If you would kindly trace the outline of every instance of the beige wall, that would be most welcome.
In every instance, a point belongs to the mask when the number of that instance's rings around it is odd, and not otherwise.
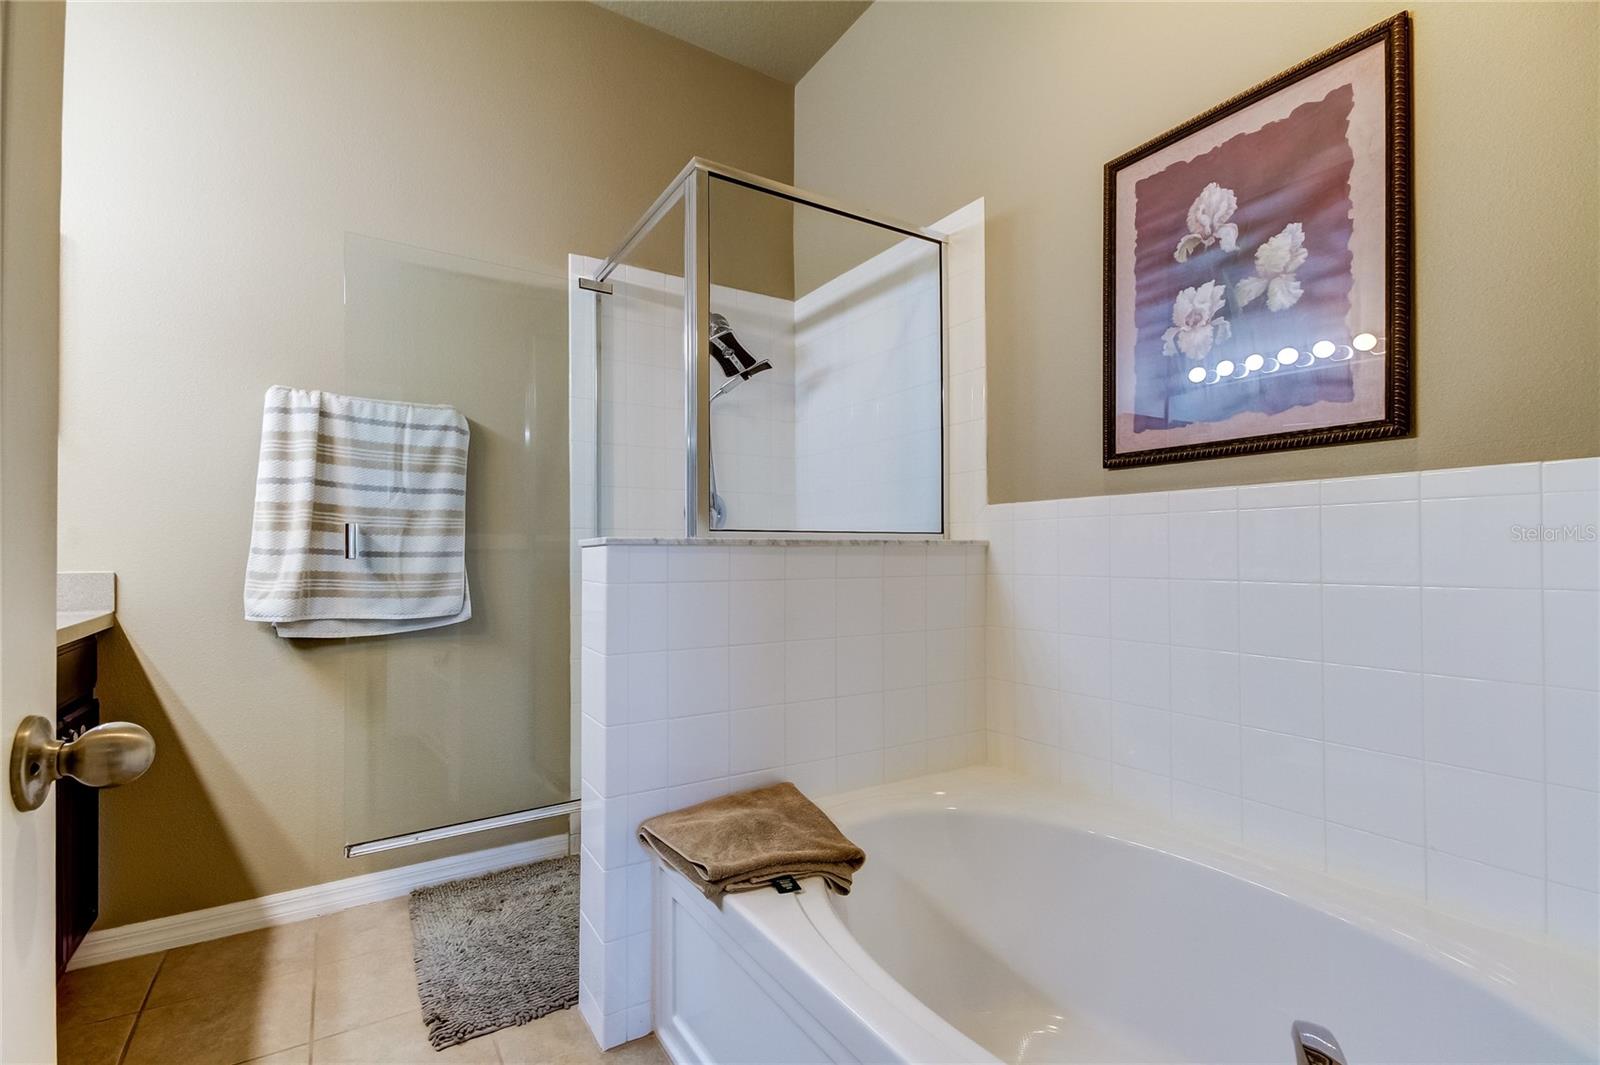
[[[1600,452],[1600,291],[1597,266],[1600,5],[1426,3],[1415,5],[1416,433],[1411,439],[1112,472],[1101,469],[1101,181],[1105,161],[1401,8],[1396,4],[1047,4],[907,2],[874,4],[796,88],[796,184],[913,219],[933,219],[979,196],[986,196],[989,387],[989,486],[995,502],[1593,455]]]
[[[793,147],[791,88],[586,4],[123,5],[74,4],[69,11],[66,65],[60,543],[62,568],[119,572],[119,630],[102,645],[104,712],[144,723],[158,738],[157,764],[139,785],[104,795],[104,928],[378,869],[379,862],[342,858],[347,664],[345,645],[293,646],[240,616],[262,392],[271,383],[338,389],[346,380],[341,282],[347,231],[483,260],[564,273],[568,251],[605,255],[687,158],[696,153],[788,181]],[[545,608],[565,631],[564,569]],[[401,864],[446,853],[437,847],[396,852],[382,864]],[[546,680],[565,692],[565,642]],[[566,526],[565,494],[547,499],[554,526]],[[502,836],[469,838],[456,851],[508,841]],[[565,422],[564,398],[542,407]],[[565,452],[546,457],[564,475]]]

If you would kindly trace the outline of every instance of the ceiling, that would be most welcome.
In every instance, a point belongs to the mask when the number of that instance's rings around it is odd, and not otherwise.
[[[594,0],[598,5],[789,84],[796,84],[867,8],[871,0]]]

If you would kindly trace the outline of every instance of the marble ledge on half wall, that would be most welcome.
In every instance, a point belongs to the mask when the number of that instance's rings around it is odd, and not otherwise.
[[[724,537],[599,537],[579,540],[580,548],[631,546],[712,546],[735,547],[844,547],[933,545],[987,547],[987,542],[980,540],[959,540],[940,537]]]

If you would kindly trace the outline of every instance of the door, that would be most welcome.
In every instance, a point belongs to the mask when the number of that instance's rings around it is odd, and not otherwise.
[[[7,758],[18,723],[29,714],[53,715],[55,687],[56,457],[62,53],[65,4],[0,0],[0,738]],[[0,1060],[8,1064],[55,1061],[54,988],[54,798],[30,813],[19,812],[7,795],[0,799]]]

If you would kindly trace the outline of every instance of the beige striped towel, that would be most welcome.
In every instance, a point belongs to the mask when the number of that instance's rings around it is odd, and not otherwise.
[[[390,402],[275,386],[266,393],[251,542],[244,593],[245,618],[273,624],[279,636],[332,638],[389,634],[465,622],[472,614],[465,567],[465,499],[469,430],[466,420],[451,407]]]

